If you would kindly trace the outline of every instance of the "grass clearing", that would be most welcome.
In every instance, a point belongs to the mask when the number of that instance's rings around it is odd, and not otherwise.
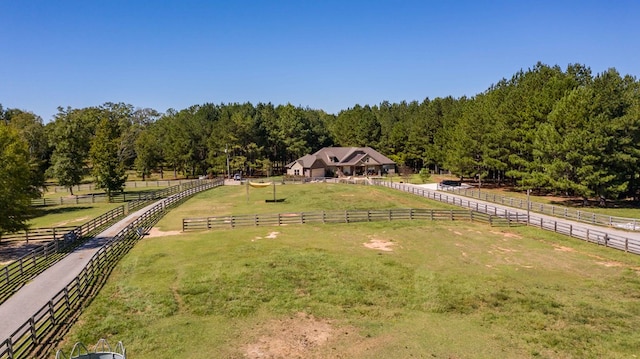
[[[101,337],[125,343],[129,354],[138,358],[167,358],[181,356],[192,358],[277,358],[294,357],[397,358],[420,357],[447,358],[633,358],[640,344],[640,257],[526,227],[505,229],[467,222],[398,221],[349,224],[254,227],[145,238],[122,260],[99,295],[85,311],[64,342],[66,352],[76,340],[92,343]],[[239,203],[247,200],[230,186],[209,191],[191,199],[165,217],[160,224],[165,230],[176,230],[175,219],[197,210],[224,210],[228,213],[264,213],[262,205],[270,207],[278,204]],[[412,207],[403,193],[382,191],[389,198],[376,200],[373,208]],[[314,197],[316,190],[294,185],[288,196],[310,204],[314,202],[294,192],[294,186]],[[391,251],[375,250],[364,245],[375,241],[391,243]],[[321,208],[341,198],[338,189],[332,189],[338,197],[323,196]],[[377,194],[372,187],[350,186],[356,195],[361,188]],[[414,196],[426,207],[436,204]]]
[[[60,226],[81,225],[105,213],[110,210],[123,205],[123,203],[112,203],[100,202],[85,204],[38,207],[34,209],[35,214],[29,221],[30,226],[33,228],[56,227]]]
[[[250,188],[248,197],[246,186],[225,186],[198,194],[188,201],[188,205],[182,205],[172,211],[170,215],[164,218],[158,225],[162,230],[181,230],[182,218],[205,217],[209,216],[272,213],[305,212],[328,210],[410,208],[460,209],[457,207],[433,201],[429,201],[414,195],[387,188],[370,186],[327,183],[316,183],[312,184],[298,184],[276,185],[276,197],[287,199],[283,202],[266,204],[265,200],[273,198],[273,187],[257,188]]]

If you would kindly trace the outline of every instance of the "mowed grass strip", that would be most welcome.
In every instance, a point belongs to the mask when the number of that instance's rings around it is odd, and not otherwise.
[[[640,345],[640,276],[640,259],[635,256],[529,228],[499,229],[471,222],[400,221],[350,224],[255,227],[145,238],[122,260],[99,295],[87,309],[64,342],[67,352],[75,340],[93,344],[99,337],[124,341],[129,354],[138,358],[170,358],[178,356],[193,358],[280,358],[291,357],[398,358],[421,357],[446,358],[627,358],[635,356]],[[191,199],[181,209],[201,204]],[[170,224],[173,211],[162,221]]]

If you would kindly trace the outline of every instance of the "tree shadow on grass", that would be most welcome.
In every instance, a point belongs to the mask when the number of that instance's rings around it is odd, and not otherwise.
[[[41,217],[46,215],[71,213],[79,211],[92,209],[94,207],[86,206],[58,206],[54,207],[44,207],[34,208],[31,215],[30,219]]]

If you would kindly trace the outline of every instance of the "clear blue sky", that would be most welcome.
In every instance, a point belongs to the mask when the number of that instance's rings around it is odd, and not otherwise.
[[[137,107],[150,107],[162,112],[170,108],[179,110],[195,104],[241,102],[270,102],[276,105],[289,103],[335,113],[358,104],[376,105],[385,100],[396,102],[448,96],[473,96],[503,78],[510,78],[517,70],[531,68],[539,61],[564,68],[570,63],[579,63],[590,67],[595,74],[614,66],[622,75],[639,76],[640,69],[640,1],[546,1],[435,1],[263,0],[187,1],[83,0],[0,0],[0,103],[6,108],[18,108],[34,112],[48,122],[57,111],[58,106],[79,108],[110,102],[125,102]]]

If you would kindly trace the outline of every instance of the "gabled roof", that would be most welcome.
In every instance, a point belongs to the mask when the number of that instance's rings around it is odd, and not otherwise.
[[[290,168],[296,163],[300,163],[305,168],[319,168],[331,166],[338,166],[357,165],[367,158],[371,158],[377,165],[394,165],[395,162],[370,147],[326,147],[319,150],[313,154],[304,156],[286,166]]]

